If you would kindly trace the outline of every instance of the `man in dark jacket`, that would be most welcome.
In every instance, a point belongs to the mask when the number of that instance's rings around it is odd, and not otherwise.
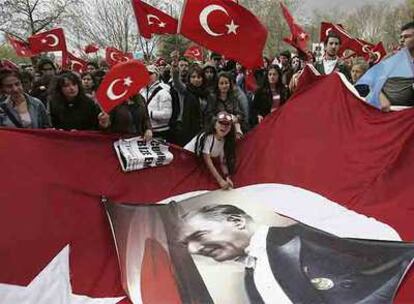
[[[289,226],[269,227],[256,223],[250,215],[233,205],[208,205],[182,216],[183,223],[179,235],[179,240],[188,247],[190,253],[210,257],[219,262],[233,260],[243,262],[246,268],[245,277],[245,289],[252,303],[289,303],[324,304],[366,303],[387,304],[391,303],[400,282],[412,262],[414,255],[414,244],[410,243],[376,241],[345,238],[341,238],[297,222]]]
[[[325,50],[325,54],[322,60],[315,63],[315,67],[321,75],[326,75],[330,74],[335,71],[339,72],[343,74],[350,80],[351,80],[350,72],[348,68],[344,62],[338,57],[338,53],[341,46],[341,38],[335,33],[331,31],[327,36],[324,42]]]

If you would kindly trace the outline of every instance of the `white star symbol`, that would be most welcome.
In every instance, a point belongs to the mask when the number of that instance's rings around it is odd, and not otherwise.
[[[300,39],[303,40],[306,38],[306,34],[302,32],[299,36]]]
[[[128,77],[124,79],[124,85],[130,87],[133,82],[131,78],[129,77]]]
[[[163,28],[167,25],[166,24],[165,22],[161,22],[157,25],[161,28]]]
[[[47,41],[46,39],[42,39],[41,42],[42,43],[44,44],[48,42]]]
[[[14,303],[37,304],[63,303],[74,304],[114,304],[119,302],[124,297],[116,298],[91,298],[86,296],[73,294],[70,281],[69,266],[69,246],[66,246],[32,281],[28,286],[23,286],[4,284],[0,284],[0,291],[2,303]]]
[[[224,25],[228,28],[228,30],[227,34],[234,33],[232,34],[237,34],[237,29],[239,26],[240,25],[236,25],[234,22],[234,20],[232,20],[230,24],[228,24]]]

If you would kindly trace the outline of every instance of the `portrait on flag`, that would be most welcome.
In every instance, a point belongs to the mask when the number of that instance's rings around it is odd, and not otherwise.
[[[161,299],[170,299],[170,303],[180,302],[213,303],[311,303],[356,303],[363,300],[374,303],[391,303],[396,290],[414,258],[414,244],[399,242],[400,238],[393,228],[372,218],[351,211],[315,193],[293,186],[277,184],[262,184],[226,191],[190,194],[166,199],[159,204],[150,206],[121,204],[115,204],[104,199],[116,244],[124,288],[133,303],[153,303]]]

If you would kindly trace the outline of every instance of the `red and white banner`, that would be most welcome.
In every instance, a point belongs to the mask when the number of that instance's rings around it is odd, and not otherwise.
[[[87,61],[77,57],[68,51],[62,56],[62,67],[65,69],[69,69],[78,73],[81,73],[86,72],[87,68]]]
[[[7,38],[10,43],[18,56],[23,57],[30,57],[34,56],[31,49],[30,48],[29,44],[23,41],[17,39],[10,36],[7,36]]]
[[[201,162],[188,152],[173,147],[174,160],[170,165],[122,174],[112,145],[119,137],[91,132],[65,132],[49,130],[0,129],[0,155],[2,172],[0,198],[0,294],[2,299],[14,299],[10,303],[24,303],[16,297],[32,294],[37,303],[59,303],[76,296],[95,299],[106,298],[99,303],[116,303],[118,297],[126,297],[121,284],[116,252],[107,218],[100,199],[103,194],[116,202],[130,202],[152,204],[173,196],[193,191],[217,189],[215,182]],[[236,173],[233,178],[236,187],[267,183],[276,183],[294,186],[311,191],[362,215],[368,216],[393,228],[404,241],[414,241],[414,232],[412,228],[414,188],[410,185],[414,168],[413,120],[414,112],[409,110],[384,114],[364,103],[343,84],[338,73],[321,78],[270,115],[238,144]],[[68,255],[62,249],[69,245],[69,258],[65,264],[70,270],[70,280],[62,276],[64,292],[53,293],[50,284],[38,285],[43,270],[47,278],[54,278],[47,267],[61,251],[64,261]],[[394,304],[414,303],[414,271],[410,270],[397,293]],[[163,252],[156,243],[149,241],[149,252]],[[168,286],[157,285],[158,294],[168,294]],[[150,291],[151,286],[148,278],[144,283],[144,292]],[[319,209],[315,208],[308,211],[317,214]],[[352,226],[353,221],[341,225]],[[269,138],[269,133],[278,135]],[[125,299],[120,303],[131,303]],[[128,274],[134,276],[139,272]]]
[[[196,45],[194,45],[187,48],[188,49],[184,52],[184,56],[190,58],[190,59],[202,62],[203,60],[203,51],[201,47]]]
[[[107,63],[111,66],[113,66],[119,63],[126,62],[133,59],[133,55],[130,53],[125,53],[113,47],[107,47],[105,50],[105,58]]]
[[[267,30],[258,19],[258,18],[245,8],[232,0],[208,0],[204,1],[192,0],[187,0],[183,9],[183,14],[181,18],[180,33],[184,36],[198,44],[223,55],[227,58],[236,60],[247,68],[257,68],[261,67],[263,63],[262,55],[267,36]]]
[[[152,36],[152,34],[176,34],[178,26],[178,21],[174,18],[160,10],[140,0],[132,0],[132,4],[134,11],[140,34],[143,38],[150,39]]]
[[[28,39],[31,51],[34,53],[49,52],[60,51],[64,54],[67,50],[66,42],[64,32],[62,28],[56,28],[51,30],[40,33],[29,37]]]
[[[282,1],[280,4],[284,18],[288,24],[291,34],[291,36],[282,40],[289,44],[301,52],[306,55],[310,38],[310,35],[304,31],[302,27],[296,22],[286,6]]]
[[[149,80],[149,74],[144,64],[137,60],[129,60],[129,61],[117,64],[107,73],[98,88],[96,93],[96,97],[103,110],[108,113],[114,108],[132,96],[137,94],[141,88],[148,84]]]

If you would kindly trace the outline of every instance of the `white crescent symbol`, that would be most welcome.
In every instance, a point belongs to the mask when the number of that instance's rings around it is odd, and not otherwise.
[[[327,37],[329,33],[332,29],[332,26],[331,28],[328,28],[325,33],[325,34]]]
[[[197,49],[193,51],[193,55],[197,57],[201,55],[198,49]]]
[[[370,47],[369,46],[365,44],[365,45],[362,46],[362,51],[366,53],[369,53],[370,51]]]
[[[151,25],[155,23],[151,21],[153,19],[158,20],[160,23],[161,21],[158,16],[152,14],[148,14],[147,17],[148,25]]]
[[[51,47],[56,47],[59,43],[59,38],[55,35],[53,34],[49,34],[45,36],[47,37],[45,38],[50,37],[54,40],[53,41],[51,44],[47,44]]]
[[[74,67],[74,66],[78,65],[82,68],[83,68],[83,64],[78,61],[74,60],[71,60],[71,68],[73,71]]]
[[[210,35],[215,37],[224,35],[224,33],[217,33],[211,30],[208,23],[208,17],[212,12],[216,11],[220,11],[224,12],[228,17],[228,13],[222,6],[218,5],[210,5],[206,7],[205,7],[200,14],[199,19],[201,25],[206,32]]]
[[[114,54],[115,55],[117,54],[115,52],[111,52],[109,56],[111,60],[116,61],[118,61],[118,59],[114,58]]]
[[[381,53],[377,51],[378,52],[374,52],[374,53],[377,57],[377,58],[374,63],[378,63],[381,59]]]
[[[126,90],[122,93],[118,95],[117,95],[113,92],[113,88],[115,84],[123,80],[119,79],[115,79],[109,86],[106,93],[109,99],[113,101],[119,99],[123,97],[127,94],[127,90]]]

